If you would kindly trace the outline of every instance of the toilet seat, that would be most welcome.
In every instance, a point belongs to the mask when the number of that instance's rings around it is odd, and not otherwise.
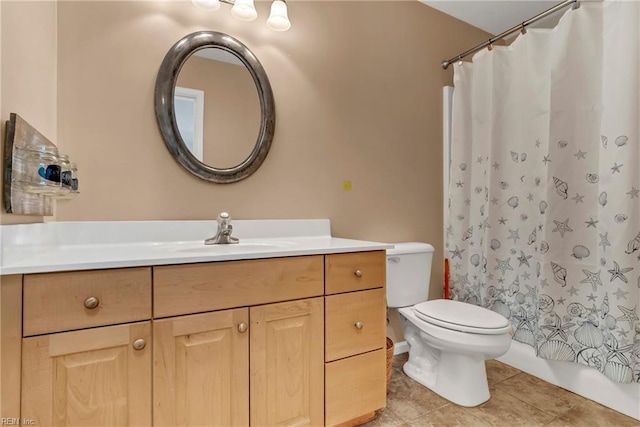
[[[511,330],[510,322],[503,316],[488,309],[463,302],[444,299],[423,302],[413,306],[414,313],[419,319],[431,324],[456,331],[487,335],[495,335],[507,333]]]

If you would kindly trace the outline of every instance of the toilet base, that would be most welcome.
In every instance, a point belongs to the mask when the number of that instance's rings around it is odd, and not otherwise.
[[[487,401],[490,397],[484,360],[500,356],[508,350],[511,340],[509,334],[492,335],[484,336],[457,332],[430,325],[416,318],[411,309],[401,308],[399,312],[403,321],[405,338],[409,347],[409,360],[403,367],[404,372],[411,378],[448,400],[461,406],[470,407],[477,406]]]
[[[472,407],[477,406],[489,400],[490,396],[486,375],[484,357],[476,357],[440,351],[436,362],[423,360],[425,358],[415,357],[412,362],[411,352],[414,348],[413,346],[409,351],[410,356],[409,361],[404,364],[403,369],[406,375],[451,402],[466,407]]]

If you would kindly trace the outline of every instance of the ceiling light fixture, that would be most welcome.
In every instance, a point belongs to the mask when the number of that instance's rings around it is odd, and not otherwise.
[[[220,2],[232,4],[231,14],[237,19],[245,21],[251,21],[257,18],[257,12],[254,5],[254,0],[192,0],[193,5],[205,10],[216,10],[220,8]],[[270,15],[267,21],[267,26],[274,31],[287,31],[291,26],[288,16],[287,5],[285,0],[272,0]]]

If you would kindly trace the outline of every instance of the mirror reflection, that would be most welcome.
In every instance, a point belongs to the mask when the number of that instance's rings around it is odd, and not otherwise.
[[[184,143],[194,156],[205,164],[218,168],[229,168],[238,165],[248,158],[256,143],[256,135],[260,133],[261,117],[260,102],[256,86],[248,68],[233,54],[221,48],[205,48],[197,51],[189,57],[180,70],[176,83],[174,95],[174,105],[177,126]]]

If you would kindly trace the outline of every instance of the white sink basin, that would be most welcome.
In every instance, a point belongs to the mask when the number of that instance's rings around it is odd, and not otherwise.
[[[290,241],[266,239],[261,241],[245,239],[238,243],[232,244],[223,244],[205,245],[203,241],[193,242],[175,242],[159,244],[156,247],[166,250],[173,250],[177,252],[188,253],[201,253],[206,254],[221,253],[225,254],[230,253],[257,252],[282,249],[296,246],[295,242]]]

